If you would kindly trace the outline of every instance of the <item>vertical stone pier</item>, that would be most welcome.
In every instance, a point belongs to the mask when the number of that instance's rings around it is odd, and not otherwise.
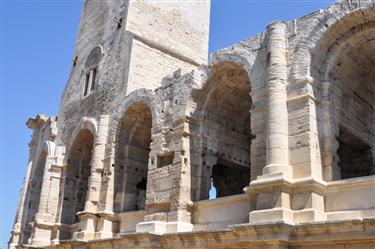
[[[287,27],[286,23],[279,21],[274,21],[267,26],[267,88],[268,96],[267,94],[266,141],[266,161],[267,165],[263,168],[263,175],[257,177],[257,180],[252,181],[250,186],[244,190],[251,196],[252,206],[249,218],[249,223],[270,222],[278,222],[293,223],[293,215],[290,209],[290,198],[289,189],[291,184],[292,174],[292,168],[289,164],[288,123],[287,96],[287,92],[286,88],[287,82]]]

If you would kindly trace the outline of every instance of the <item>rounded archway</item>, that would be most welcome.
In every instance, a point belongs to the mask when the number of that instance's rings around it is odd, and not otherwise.
[[[64,181],[64,188],[62,204],[61,217],[60,222],[65,225],[69,225],[79,222],[77,212],[84,210],[88,186],[88,182],[90,175],[93,145],[94,145],[94,136],[90,130],[82,128],[74,140],[69,151]],[[71,231],[60,231],[60,239],[71,239]]]
[[[211,188],[216,188],[216,196],[209,197],[221,197],[243,193],[243,188],[249,184],[250,178],[250,167],[251,125],[250,112],[252,104],[250,95],[251,87],[247,72],[240,65],[230,62],[222,62],[215,65],[210,78],[202,91],[202,112],[201,137],[202,145],[202,165],[200,175],[200,199],[207,199]]]
[[[136,102],[127,109],[123,115],[118,127],[116,139],[115,158],[115,171],[114,194],[114,205],[113,209],[116,213],[129,211],[140,210],[145,209],[148,165],[151,140],[152,118],[152,114],[148,105],[142,102]]]
[[[28,241],[31,235],[32,229],[31,223],[34,221],[36,213],[38,212],[41,194],[41,190],[43,181],[44,171],[46,163],[47,156],[47,152],[43,149],[40,153],[37,160],[34,168],[33,168],[29,183],[28,183],[26,200],[27,202],[25,207],[24,218],[23,216],[24,222],[24,228],[21,230],[23,231],[22,240],[24,244],[28,244]]]
[[[349,14],[335,24],[331,26],[323,36],[314,50],[311,65],[311,73],[313,78],[322,82],[329,86],[325,94],[330,103],[322,110],[324,118],[329,116],[329,120],[322,120],[327,125],[320,130],[325,138],[323,146],[323,164],[326,180],[335,180],[370,175],[375,173],[374,151],[375,129],[375,115],[374,111],[375,101],[375,9],[366,9]],[[363,17],[358,20],[358,16]]]

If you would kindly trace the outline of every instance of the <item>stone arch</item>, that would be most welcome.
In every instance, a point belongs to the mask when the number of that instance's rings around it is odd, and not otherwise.
[[[247,60],[240,56],[228,54],[225,54],[219,57],[216,57],[210,67],[207,81],[203,86],[195,95],[194,100],[198,105],[196,118],[198,118],[199,128],[199,136],[190,139],[197,139],[193,144],[199,143],[201,151],[197,151],[196,146],[191,147],[192,154],[200,155],[198,160],[193,158],[191,160],[198,164],[192,168],[192,186],[193,200],[207,199],[209,196],[209,192],[212,182],[216,189],[217,197],[221,197],[243,193],[243,188],[249,184],[250,180],[250,150],[252,137],[251,132],[251,122],[250,111],[252,107],[252,101],[250,96],[251,86],[249,75],[250,65]]]
[[[55,151],[56,145],[54,142],[48,140],[44,142],[42,148],[44,149],[41,149],[47,151],[47,156],[50,157],[51,157],[55,155]]]
[[[232,52],[219,52],[212,55],[211,61],[208,68],[208,78],[210,78],[214,72],[215,68],[215,66],[219,65],[223,63],[231,63],[236,64],[240,66],[245,70],[250,81],[251,82],[255,81],[255,79],[252,79],[252,74],[250,73],[252,69],[256,59],[251,56],[248,58]]]
[[[141,102],[148,106],[151,112],[152,116],[152,125],[154,128],[159,121],[161,112],[160,108],[162,103],[156,99],[152,91],[147,89],[142,88],[133,91],[129,94],[115,110],[112,116],[110,121],[111,127],[109,136],[110,142],[114,142],[116,138],[116,134],[118,126],[126,110],[135,103]]]
[[[60,217],[60,221],[63,225],[59,235],[61,240],[67,239],[71,239],[72,233],[70,226],[78,222],[77,213],[84,210],[88,188],[88,183],[91,172],[91,167],[92,155],[95,142],[94,141],[96,129],[92,122],[83,122],[81,127],[77,131],[78,134],[74,133],[73,141],[69,145],[68,149],[66,166],[63,173],[64,177],[62,183],[62,187],[63,191]]]
[[[346,16],[350,14],[358,16],[358,20],[363,21],[365,19],[362,14],[362,11],[368,9],[373,9],[373,3],[369,1],[361,1],[357,0],[353,1],[343,0],[345,1],[338,1],[333,4],[326,9],[323,14],[320,20],[317,24],[313,26],[308,35],[299,41],[294,52],[294,61],[292,67],[292,75],[293,79],[298,81],[308,79],[312,82],[311,71],[311,62],[313,50],[318,44],[325,34],[327,30],[331,28],[335,24],[339,22]]]
[[[85,129],[90,131],[93,135],[94,133],[94,143],[97,132],[97,122],[95,118],[86,117],[82,117],[74,130],[67,143],[66,148],[66,155],[68,155],[71,148],[76,138],[79,134],[81,131]],[[64,163],[66,166],[67,162],[67,157],[65,157],[64,159]]]
[[[143,101],[135,101],[128,106],[123,113],[121,118],[118,123],[116,131],[114,151],[114,183],[113,210],[117,213],[145,209],[146,197],[146,191],[149,160],[149,154],[151,150],[151,137],[153,121],[153,117],[151,107]]]
[[[23,214],[23,228],[21,229],[23,234],[22,237],[22,244],[28,244],[28,240],[31,238],[32,228],[32,222],[34,222],[35,216],[38,211],[41,195],[41,191],[43,180],[46,163],[48,155],[48,150],[42,148],[36,155],[35,159],[36,159],[35,163],[32,168],[27,188],[26,201],[24,209],[25,211]]]
[[[98,66],[101,60],[104,53],[104,50],[102,46],[100,45],[96,45],[91,51],[86,60],[85,65],[85,70],[87,71],[94,68]]]
[[[322,88],[322,102],[318,109],[319,121],[319,128],[324,180],[334,180],[369,175],[375,173],[374,159],[375,117],[374,109],[375,105],[374,97],[375,91],[373,67],[375,66],[375,8],[366,8],[366,4],[360,5],[355,1],[349,2],[345,1],[332,5],[326,12],[325,17],[310,35],[310,43],[305,49],[305,55],[301,53],[296,56],[297,62],[301,56],[305,58],[294,73],[295,79],[302,78],[309,78],[319,84]],[[309,57],[306,55],[308,50]]]
[[[374,14],[374,20],[359,24],[350,28],[348,31],[335,37],[329,38],[333,40],[325,45],[318,45],[314,50],[324,51],[324,55],[320,53],[316,54],[314,53],[310,63],[315,65],[315,68],[312,68],[311,73],[312,77],[321,81],[321,82],[325,82],[333,80],[329,74],[335,67],[336,56],[341,52],[339,51],[345,49],[345,44],[349,42],[354,36],[360,36],[367,32],[375,32],[375,10],[373,10]],[[333,30],[336,27],[332,27]],[[375,38],[368,38],[371,39],[375,39]]]

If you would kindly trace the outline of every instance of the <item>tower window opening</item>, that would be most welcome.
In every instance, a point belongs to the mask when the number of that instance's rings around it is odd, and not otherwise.
[[[97,68],[95,68],[91,70],[86,74],[85,81],[83,96],[85,97],[86,96],[93,92],[95,89],[95,85],[97,70]]]

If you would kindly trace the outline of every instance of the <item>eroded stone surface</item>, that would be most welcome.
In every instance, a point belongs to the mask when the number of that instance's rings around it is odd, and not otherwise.
[[[375,192],[375,83],[375,17],[374,0],[338,1],[327,8],[288,22],[275,21],[269,24],[265,32],[212,54],[210,61],[206,61],[208,41],[209,2],[102,1],[85,0],[70,79],[64,91],[58,118],[41,115],[29,119],[27,124],[33,131],[28,168],[21,193],[9,247],[78,248],[313,248],[374,248]],[[216,187],[217,199],[208,200],[211,187]]]

